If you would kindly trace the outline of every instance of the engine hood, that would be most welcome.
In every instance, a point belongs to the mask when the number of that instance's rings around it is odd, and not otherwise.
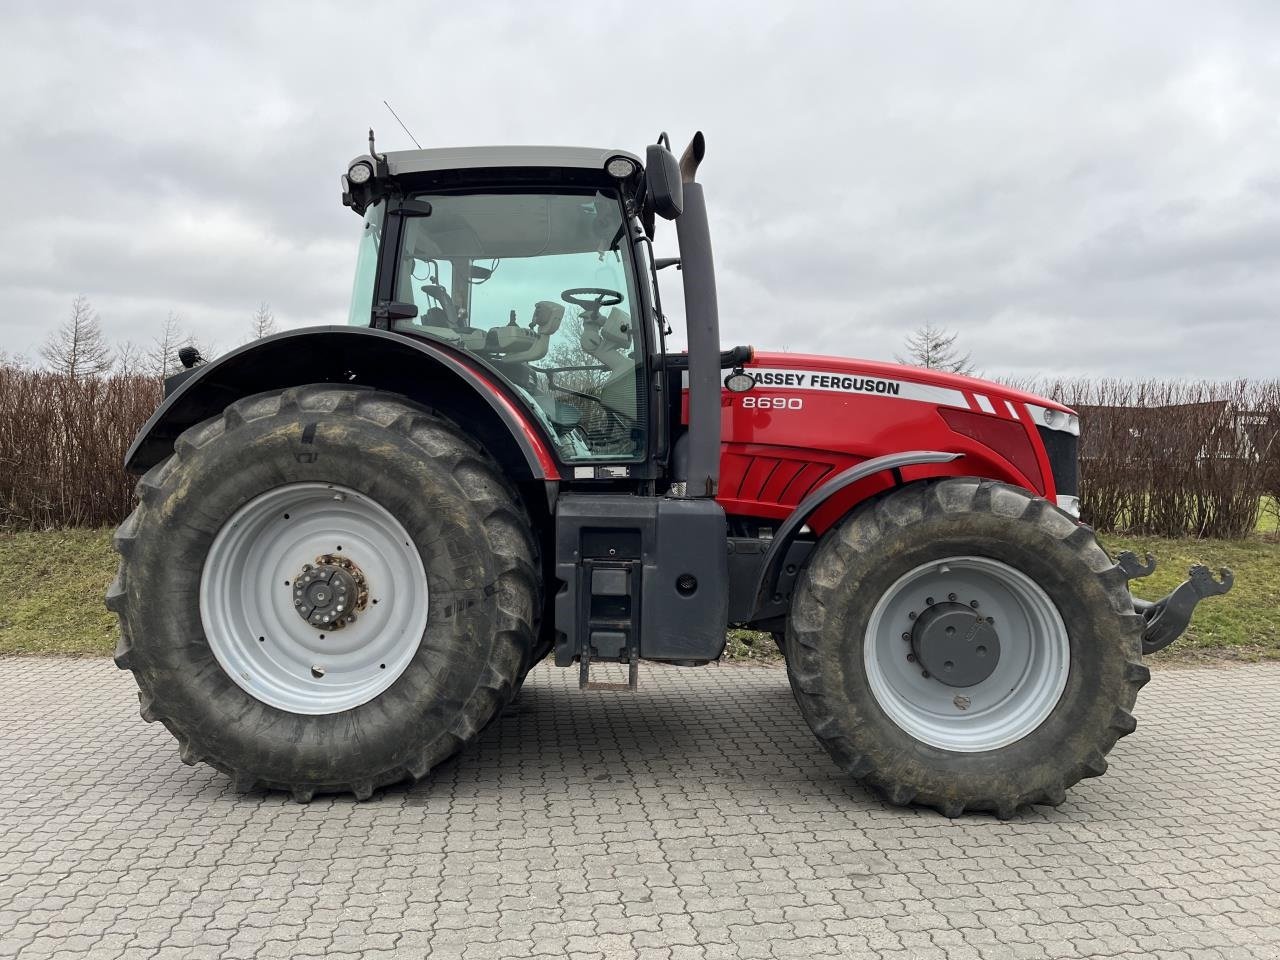
[[[903,383],[921,387],[960,392],[980,406],[983,398],[990,402],[997,400],[1031,404],[1069,414],[1076,412],[1059,402],[1003,384],[983,379],[901,364],[852,358],[790,353],[757,352],[747,369],[774,371],[796,371],[797,382],[787,384],[798,388],[822,386],[824,381],[814,378],[813,374],[823,374],[889,383]],[[861,386],[869,392],[879,383]]]

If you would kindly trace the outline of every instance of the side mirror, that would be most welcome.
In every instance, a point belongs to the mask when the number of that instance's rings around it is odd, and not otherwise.
[[[646,187],[649,199],[656,214],[664,219],[673,220],[680,216],[683,209],[683,196],[682,179],[678,162],[670,150],[661,144],[650,144],[646,150]]]

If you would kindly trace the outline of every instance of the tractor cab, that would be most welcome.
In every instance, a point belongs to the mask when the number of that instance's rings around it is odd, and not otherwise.
[[[566,587],[555,596],[556,662],[581,664],[584,685],[592,660],[623,661],[634,669],[639,658],[706,663],[722,651],[729,596],[725,510],[716,500],[721,438],[719,333],[705,205],[694,177],[704,149],[700,133],[678,164],[664,136],[647,150],[646,162],[625,151],[581,148],[513,147],[371,152],[352,161],[343,180],[343,202],[365,218],[350,322],[445,345],[502,388],[534,423],[532,431],[552,447],[566,486],[555,494],[552,560]],[[680,373],[689,379],[689,414],[684,417],[680,383],[669,378],[651,241],[657,216],[677,220],[691,349]],[[688,419],[676,473],[671,472],[671,429]]]
[[[480,150],[419,150],[371,155],[354,160],[344,181],[344,200],[365,218],[349,322],[445,343],[499,378],[536,419],[564,464],[616,464],[624,476],[645,477],[654,472],[645,465],[665,448],[660,372],[664,349],[651,247],[652,211],[641,160],[626,152],[568,148],[493,147]]]

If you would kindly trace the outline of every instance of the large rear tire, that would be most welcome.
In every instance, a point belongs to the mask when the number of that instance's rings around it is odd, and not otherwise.
[[[205,761],[233,778],[237,789],[282,788],[302,802],[321,792],[350,792],[362,800],[380,786],[421,777],[473,738],[500,711],[533,661],[541,600],[540,566],[526,511],[491,459],[448,421],[402,398],[369,390],[316,385],[248,397],[180,436],[173,456],[147,473],[139,483],[140,505],[115,534],[122,562],[106,602],[119,615],[121,636],[115,662],[138,680],[143,719],[162,722],[177,739],[184,762]]]
[[[840,767],[896,804],[919,803],[956,817],[968,809],[990,810],[1005,819],[1027,804],[1058,804],[1076,781],[1106,772],[1105,754],[1136,726],[1130,711],[1150,672],[1141,664],[1141,618],[1134,613],[1126,579],[1086,527],[1023,489],[987,480],[960,478],[906,486],[858,510],[823,536],[794,593],[785,646],[789,677],[803,715]]]

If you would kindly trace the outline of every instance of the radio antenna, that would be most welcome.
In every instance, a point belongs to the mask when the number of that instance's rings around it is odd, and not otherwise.
[[[420,150],[422,147],[401,119],[391,106],[388,101],[384,99],[383,102],[391,114],[397,121],[404,131]]]

